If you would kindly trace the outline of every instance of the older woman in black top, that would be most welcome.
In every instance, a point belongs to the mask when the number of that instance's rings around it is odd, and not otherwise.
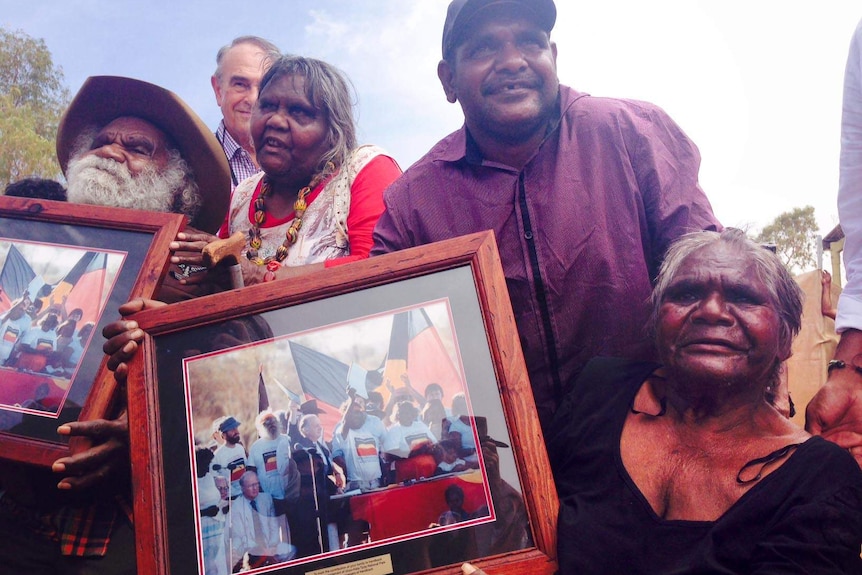
[[[801,322],[802,298],[799,288],[777,258],[734,229],[722,233],[702,232],[683,237],[668,253],[653,295],[655,341],[662,364],[605,359],[593,360],[583,372],[559,412],[548,441],[560,495],[559,556],[562,573],[861,573],[860,548],[862,541],[862,472],[848,453],[832,443],[810,435],[785,418],[772,405],[773,390]]]

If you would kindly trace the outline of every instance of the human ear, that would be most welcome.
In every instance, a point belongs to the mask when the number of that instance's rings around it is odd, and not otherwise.
[[[217,105],[220,107],[222,104],[222,98],[220,82],[217,76],[213,75],[211,78],[211,84],[214,91],[215,97],[216,95]]]
[[[437,73],[443,87],[448,102],[453,103],[457,102],[457,95],[453,84],[454,76],[453,69],[449,62],[445,60],[441,60],[438,64]]]

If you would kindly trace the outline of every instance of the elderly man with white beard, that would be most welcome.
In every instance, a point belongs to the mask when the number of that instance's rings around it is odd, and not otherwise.
[[[67,199],[71,202],[162,212],[183,213],[193,218],[201,203],[199,190],[190,169],[178,151],[170,148],[165,135],[151,123],[134,117],[124,117],[114,120],[96,133],[82,135],[79,139],[80,146],[70,159],[67,171],[68,184]],[[128,158],[123,161],[123,154],[128,152]]]
[[[91,77],[86,81],[66,111],[58,130],[57,155],[68,182],[67,198],[70,202],[185,214],[193,228],[215,233],[225,216],[229,200],[230,178],[227,161],[214,135],[192,110],[175,94],[146,82],[120,77]],[[0,479],[0,564],[14,572],[44,574],[135,574],[134,532],[123,512],[128,494],[128,424],[123,413],[118,419],[68,423],[57,429],[60,434],[89,436],[96,443],[91,449],[54,462],[53,475],[40,469],[6,465]],[[198,295],[168,276],[156,295],[165,302]],[[117,371],[117,381],[125,381],[126,372]]]
[[[127,78],[104,76],[89,77],[70,105],[59,126],[57,140],[57,156],[67,180],[67,196],[69,202],[185,214],[193,228],[212,233],[218,230],[229,203],[230,175],[218,142],[199,117],[176,95],[155,85]]]

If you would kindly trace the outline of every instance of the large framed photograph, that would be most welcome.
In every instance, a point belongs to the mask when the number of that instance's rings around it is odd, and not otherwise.
[[[47,466],[60,457],[69,455],[77,446],[57,434],[57,427],[66,422],[103,417],[110,411],[117,396],[115,381],[105,367],[101,333],[104,326],[118,318],[117,307],[133,297],[151,297],[168,264],[168,245],[185,223],[182,216],[1,196],[0,201],[0,458]]]
[[[554,573],[557,501],[493,233],[485,232],[329,269],[290,280],[272,282],[141,312],[133,317],[147,333],[142,352],[132,361],[128,386],[138,570],[143,573],[216,575],[235,572],[321,575],[439,573],[460,573],[459,564],[468,560],[492,573]]]

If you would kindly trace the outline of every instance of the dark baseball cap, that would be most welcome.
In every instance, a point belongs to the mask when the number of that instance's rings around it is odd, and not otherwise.
[[[524,13],[533,16],[537,24],[549,34],[553,28],[556,18],[556,8],[553,0],[453,0],[449,5],[443,33],[442,50],[444,59],[446,59],[462,38],[467,26],[477,13],[483,10],[508,5],[514,5],[520,7]]]
[[[239,427],[240,424],[234,417],[230,416],[222,422],[219,427],[219,431],[223,433]]]

